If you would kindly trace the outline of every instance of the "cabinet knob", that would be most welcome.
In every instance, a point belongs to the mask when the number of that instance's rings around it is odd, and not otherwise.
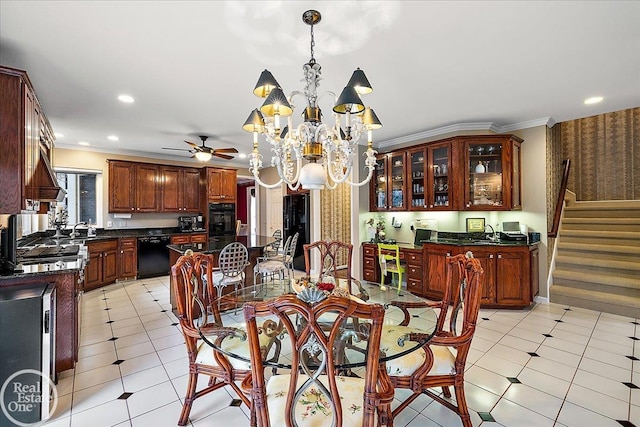
[[[502,258],[502,255],[500,254],[499,253],[498,258]]]
[[[134,211],[136,209],[132,207],[131,210]]]
[[[123,252],[125,251],[121,250],[121,254],[125,253]]]
[[[492,255],[491,253],[489,256],[490,259],[493,259],[494,257],[493,253]]]
[[[447,256],[451,256],[451,253],[447,252]]]

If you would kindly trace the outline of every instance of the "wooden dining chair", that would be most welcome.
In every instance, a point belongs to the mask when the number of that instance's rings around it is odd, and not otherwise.
[[[368,292],[365,290],[360,281],[352,276],[352,259],[353,245],[351,244],[335,240],[325,241],[321,240],[308,244],[303,245],[305,264],[305,272],[307,277],[311,277],[311,266],[314,253],[317,254],[319,262],[319,270],[316,274],[320,281],[328,279],[333,280],[335,284],[345,283],[347,291],[351,294],[365,301],[369,299]]]
[[[475,331],[481,296],[481,277],[483,271],[479,261],[470,253],[447,257],[445,296],[442,301],[436,302],[412,303],[394,302],[390,303],[404,312],[404,320],[397,326],[386,326],[382,338],[382,349],[400,346],[403,340],[414,341],[424,338],[430,334],[411,327],[411,309],[422,309],[429,307],[439,310],[435,335],[421,350],[387,362],[387,369],[395,389],[403,388],[411,390],[412,394],[401,403],[393,412],[394,418],[420,395],[425,394],[458,414],[464,427],[472,427],[464,390],[464,376],[466,360]],[[449,385],[455,388],[456,404],[447,399],[451,397]],[[442,387],[444,398],[430,389]]]
[[[216,301],[217,295],[211,281],[213,265],[212,255],[199,254],[196,261],[195,256],[181,256],[171,268],[173,289],[176,299],[177,313],[188,354],[189,374],[187,389],[178,425],[183,426],[188,424],[190,411],[194,400],[227,385],[235,390],[242,402],[250,408],[250,399],[234,382],[241,381],[251,375],[249,363],[227,358],[203,342],[200,336],[200,330],[212,341],[217,341],[237,332],[232,328],[221,328],[222,324]],[[209,377],[207,386],[197,391],[198,375],[205,375]],[[241,339],[234,339],[233,344],[241,343]],[[249,354],[248,345],[245,344],[247,356]]]
[[[259,427],[278,426],[385,426],[390,422],[393,391],[384,364],[379,362],[380,352],[380,340],[385,309],[380,304],[365,304],[349,298],[328,296],[317,289],[296,295],[287,295],[262,302],[251,302],[244,305],[244,313],[251,350],[252,382],[251,394],[255,417]],[[366,374],[361,378],[336,375],[334,350],[339,347],[346,319],[351,316],[358,316],[362,323],[369,325],[366,359]],[[263,360],[259,344],[260,332],[259,325],[263,325],[263,319],[276,319],[286,332],[282,334],[283,345],[291,348],[291,365],[300,368],[265,379]],[[329,328],[318,323],[325,313],[339,313],[338,320]]]

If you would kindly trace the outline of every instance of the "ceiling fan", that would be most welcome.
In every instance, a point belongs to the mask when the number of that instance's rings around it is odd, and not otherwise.
[[[184,140],[184,142],[192,147],[191,149],[180,149],[163,147],[163,149],[181,151],[187,151],[193,154],[192,158],[196,158],[202,161],[206,161],[210,160],[212,156],[216,156],[220,158],[228,160],[233,159],[233,156],[224,153],[238,153],[237,148],[227,148],[215,149],[204,144],[209,137],[205,135],[200,135],[199,138],[203,141],[201,145]]]

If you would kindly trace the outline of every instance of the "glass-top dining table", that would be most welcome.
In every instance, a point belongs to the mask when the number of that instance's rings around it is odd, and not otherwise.
[[[385,308],[384,325],[381,340],[380,362],[385,362],[415,352],[428,342],[435,332],[438,312],[423,304],[427,301],[402,289],[399,294],[396,287],[381,287],[378,283],[361,282],[359,296],[367,303],[381,304]],[[230,358],[245,362],[250,362],[246,331],[242,306],[248,302],[263,301],[289,294],[296,294],[302,290],[297,282],[286,279],[273,281],[251,286],[247,286],[225,295],[220,300],[221,327],[226,332],[220,335],[201,333],[202,340],[214,349]],[[341,339],[343,344],[334,356],[337,369],[348,369],[366,366],[366,353],[367,323],[351,316],[343,320]],[[281,339],[286,330],[268,317],[258,321],[261,338],[261,346],[265,347],[264,365],[269,367],[291,369],[291,363],[287,355],[292,351],[279,345],[288,341]],[[335,322],[338,316],[332,313],[326,313],[318,319],[319,323],[325,322],[329,324]],[[337,287],[346,286],[346,279],[338,279]],[[399,326],[403,321],[410,326]],[[413,307],[409,311],[406,307]]]

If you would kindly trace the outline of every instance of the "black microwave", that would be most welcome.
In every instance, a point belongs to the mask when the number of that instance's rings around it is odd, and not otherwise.
[[[208,231],[209,237],[217,237],[233,235],[236,233],[235,204],[229,203],[211,203],[209,206],[209,224]]]

